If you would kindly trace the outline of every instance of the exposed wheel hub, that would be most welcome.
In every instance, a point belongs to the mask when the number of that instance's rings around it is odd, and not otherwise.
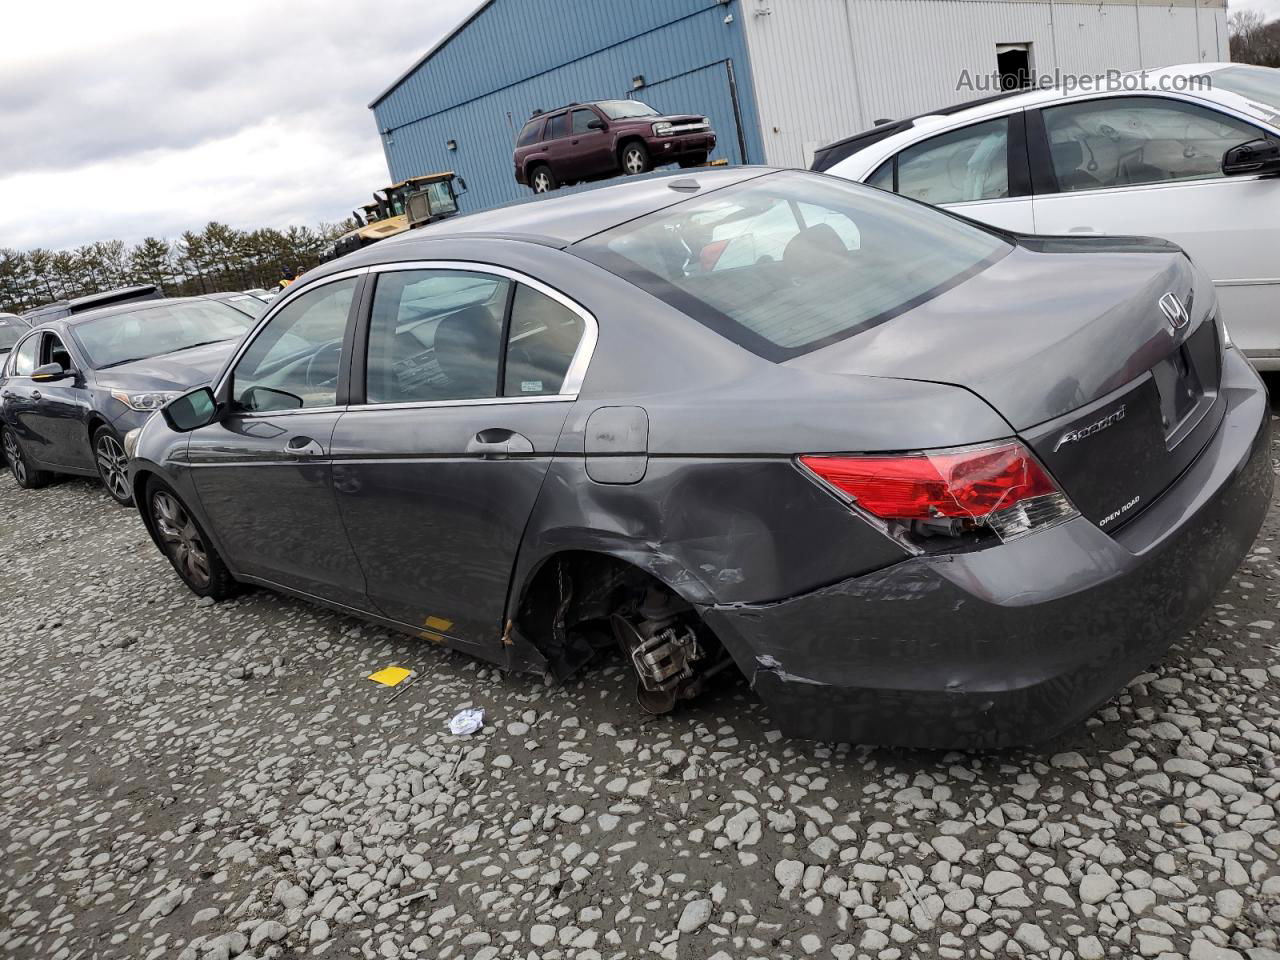
[[[692,625],[680,619],[679,612],[672,609],[667,596],[652,593],[638,611],[639,619],[634,621],[621,614],[615,614],[612,619],[615,637],[629,657],[638,679],[637,699],[642,709],[652,714],[666,713],[673,709],[678,700],[695,696],[701,690],[701,678],[695,672],[693,664],[706,656]]]

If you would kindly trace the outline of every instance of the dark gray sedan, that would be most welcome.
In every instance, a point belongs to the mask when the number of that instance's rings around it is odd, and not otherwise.
[[[1175,246],[1156,240],[1044,239],[1003,234],[893,195],[815,174],[741,168],[645,178],[451,220],[333,261],[291,286],[249,335],[212,386],[174,401],[130,439],[132,485],[150,534],[194,592],[220,599],[240,580],[303,596],[515,669],[568,675],[605,651],[622,649],[646,710],[666,712],[724,667],[738,667],[790,735],[831,740],[938,746],[1012,744],[1051,737],[1095,709],[1201,617],[1255,538],[1272,491],[1267,403],[1259,378],[1230,343],[1210,282]]]
[[[125,434],[145,422],[164,403],[196,385],[208,382],[223,367],[235,344],[251,324],[251,317],[226,305],[202,299],[151,299],[48,321],[19,337],[9,355],[0,362],[0,448],[18,484],[26,489],[44,486],[56,474],[99,475],[108,493],[124,506],[132,503],[122,442]]]

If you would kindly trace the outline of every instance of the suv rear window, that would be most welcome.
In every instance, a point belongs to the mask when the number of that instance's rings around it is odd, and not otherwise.
[[[935,297],[995,262],[1012,249],[1010,241],[938,210],[863,186],[798,171],[764,176],[700,196],[610,230],[572,247],[572,251],[641,287],[734,342],[769,360],[783,361],[862,332]]]
[[[520,132],[517,141],[517,146],[521,147],[530,145],[537,142],[544,122],[542,118],[538,118],[527,123]]]

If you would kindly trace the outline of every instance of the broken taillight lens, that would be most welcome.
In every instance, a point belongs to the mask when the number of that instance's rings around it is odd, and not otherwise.
[[[1075,509],[1038,462],[1020,442],[1010,441],[984,447],[894,455],[854,456],[809,455],[798,458],[803,467],[867,511],[913,541],[937,536],[971,538],[993,533],[1004,541],[1053,525],[1076,515]]]

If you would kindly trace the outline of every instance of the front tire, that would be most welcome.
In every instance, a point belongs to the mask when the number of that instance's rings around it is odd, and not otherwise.
[[[639,142],[633,142],[626,145],[623,149],[620,156],[623,172],[628,175],[635,175],[648,172],[652,166],[648,151],[644,144]]]
[[[109,495],[118,503],[126,507],[135,505],[128,476],[127,464],[128,460],[119,438],[111,428],[104,425],[93,434],[93,450],[96,464],[100,478]]]
[[[235,590],[235,581],[205,533],[174,491],[161,481],[152,478],[147,487],[146,506],[158,543],[179,576],[194,594],[218,601],[228,598]]]
[[[547,193],[556,190],[559,185],[554,174],[547,165],[539,165],[532,170],[529,178],[530,186],[535,194]]]
[[[36,468],[23,450],[11,428],[3,427],[0,431],[0,442],[3,446],[4,454],[16,482],[22,489],[35,489],[46,486],[53,478],[53,473]]]

